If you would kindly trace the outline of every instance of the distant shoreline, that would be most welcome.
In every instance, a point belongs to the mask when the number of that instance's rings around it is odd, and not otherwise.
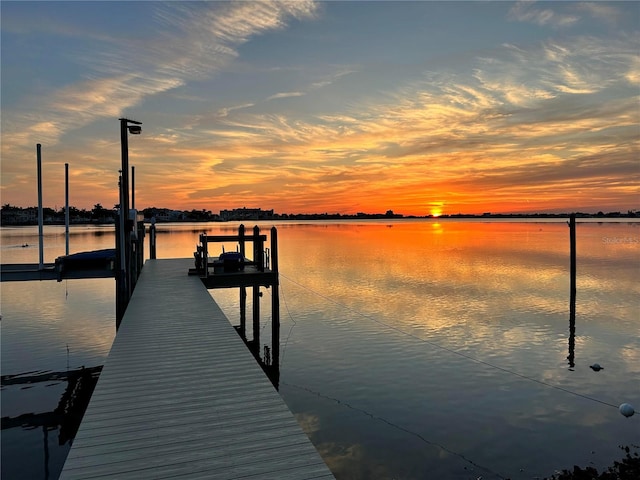
[[[481,214],[472,214],[464,213],[433,215],[405,215],[388,210],[384,213],[368,213],[360,212],[353,214],[327,213],[276,213],[273,209],[251,208],[242,207],[230,210],[220,210],[219,215],[209,210],[176,210],[154,207],[149,207],[138,211],[139,215],[144,217],[145,222],[150,222],[153,217],[157,223],[209,222],[317,220],[321,221],[334,220],[356,220],[421,219],[560,219],[574,215],[579,219],[595,218],[609,219],[640,218],[640,210],[633,210],[590,213],[580,212],[546,213],[499,213],[485,212]],[[82,210],[69,206],[69,223],[75,225],[92,225],[115,224],[118,212],[117,208],[107,209],[97,203],[92,210]],[[38,207],[21,207],[5,204],[1,210],[2,225],[38,225]],[[65,225],[65,210],[43,207],[42,216],[45,225]]]
[[[383,214],[335,215],[315,214],[275,215],[269,218],[231,218],[223,220],[219,219],[195,219],[191,218],[167,220],[161,219],[156,219],[156,224],[204,223],[227,223],[249,221],[328,221],[338,220],[351,221],[374,220],[495,220],[564,220],[569,218],[571,214],[494,214],[486,215],[460,214],[433,216],[407,216],[399,215],[387,216]],[[620,214],[616,212],[602,215],[597,214],[575,213],[577,219],[600,220],[610,222],[640,222],[640,215],[632,214]],[[115,221],[110,219],[103,221],[71,221],[69,226],[105,226],[114,225]],[[38,226],[37,221],[7,221],[3,219],[1,227],[15,226]],[[43,221],[45,226],[64,226],[65,222],[58,219]],[[145,218],[144,222],[149,224],[153,221],[149,218]]]

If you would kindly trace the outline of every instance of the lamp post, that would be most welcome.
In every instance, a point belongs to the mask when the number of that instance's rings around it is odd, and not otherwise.
[[[120,118],[121,142],[122,172],[122,178],[124,195],[123,198],[124,202],[122,206],[124,208],[124,212],[128,215],[129,207],[129,177],[128,154],[128,133],[135,134],[141,134],[141,127],[142,123],[140,122],[124,118]]]
[[[120,190],[120,220],[119,224],[120,230],[119,240],[120,264],[120,275],[117,295],[121,298],[117,321],[118,326],[123,314],[131,294],[130,256],[131,244],[129,223],[129,176],[128,153],[128,134],[141,134],[141,124],[143,123],[125,118],[120,118],[121,148],[121,159],[122,163],[121,167]]]

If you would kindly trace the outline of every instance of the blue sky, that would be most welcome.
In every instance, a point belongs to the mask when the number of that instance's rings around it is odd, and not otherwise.
[[[143,122],[143,134],[130,139],[130,163],[136,166],[137,205],[218,210],[243,206],[273,208],[279,212],[380,212],[389,209],[406,214],[553,211],[637,210],[640,201],[640,3],[633,2],[1,2],[2,204],[35,205],[35,144],[43,144],[44,204],[62,206],[64,199],[64,162],[70,163],[70,203],[86,209],[99,202],[109,208],[118,202],[117,183],[120,164],[119,117],[126,116]]]

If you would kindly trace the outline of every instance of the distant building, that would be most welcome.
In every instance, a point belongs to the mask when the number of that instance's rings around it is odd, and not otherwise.
[[[248,208],[244,207],[231,210],[220,210],[220,219],[224,221],[237,220],[269,220],[274,218],[274,210],[263,210],[260,208]]]
[[[14,207],[2,207],[2,225],[14,225],[37,224],[38,218],[38,209],[35,207],[24,208]]]
[[[163,209],[157,209],[155,213],[156,220],[159,222],[173,222],[180,221],[185,219],[185,214],[183,211],[167,209],[161,208]]]

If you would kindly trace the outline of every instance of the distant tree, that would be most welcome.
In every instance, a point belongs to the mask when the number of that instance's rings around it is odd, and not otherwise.
[[[103,207],[100,203],[96,203],[91,211],[91,218],[95,220],[101,220],[105,218],[108,212],[108,210]]]
[[[47,207],[43,207],[43,215],[46,216],[52,217],[55,216],[56,212],[54,209]]]

